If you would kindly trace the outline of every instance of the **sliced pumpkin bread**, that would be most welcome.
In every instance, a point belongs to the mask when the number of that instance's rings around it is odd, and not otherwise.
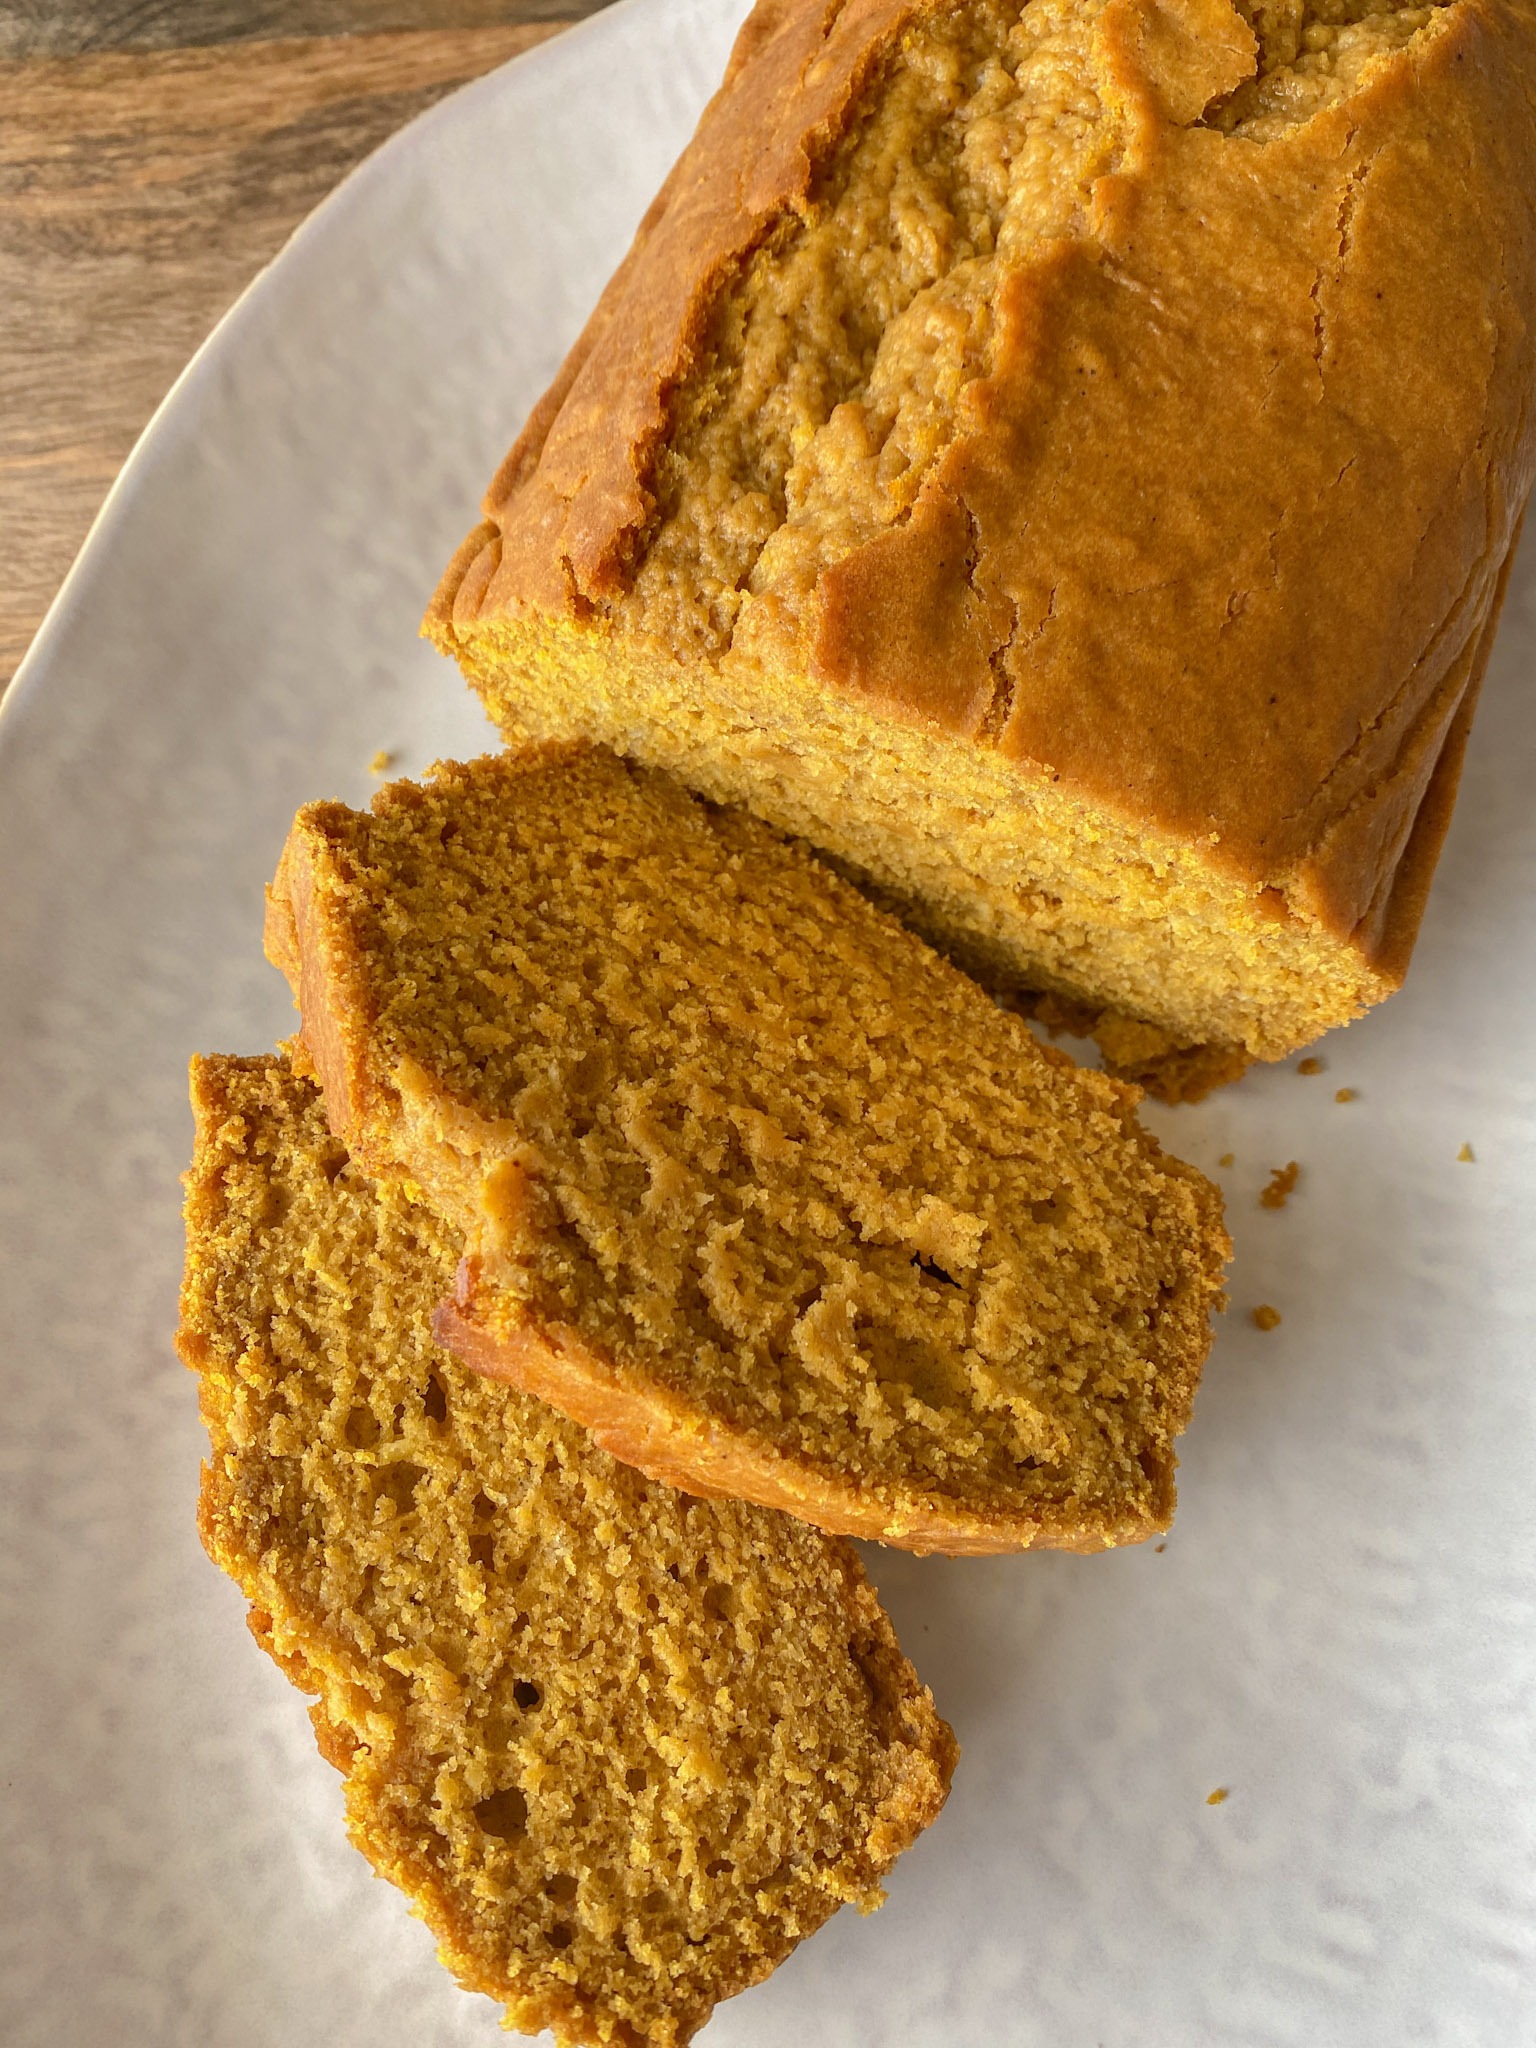
[[[382,791],[368,814],[319,803],[299,813],[269,900],[268,953],[290,978],[334,1129],[374,1173],[398,1173],[466,1238],[468,1255],[438,1331],[467,1362],[546,1398],[647,1474],[690,1488],[785,1508],[823,1527],[923,1550],[1100,1549],[1162,1530],[1173,1511],[1174,1440],[1188,1421],[1227,1248],[1216,1190],[1138,1126],[1131,1089],[1051,1055],[968,979],[813,858],[747,813],[706,805],[664,774],[580,746],[489,758]]]
[[[433,1213],[366,1179],[328,1128],[314,1087],[274,1058],[195,1061],[196,1150],[187,1193],[188,1250],[180,1348],[197,1373],[211,1445],[199,1512],[205,1546],[252,1601],[251,1630],[299,1687],[320,1696],[312,1712],[322,1751],[345,1772],[349,1832],[376,1869],[411,1896],[460,1982],[505,2002],[510,2024],[570,2043],[685,2043],[719,2000],[761,1979],[845,1900],[870,1907],[885,1871],[942,1806],[955,1757],[953,1738],[913,1673],[851,1547],[766,1509],[689,1499],[617,1463],[541,1402],[465,1371],[435,1345],[429,1321],[459,1256],[454,1235]]]

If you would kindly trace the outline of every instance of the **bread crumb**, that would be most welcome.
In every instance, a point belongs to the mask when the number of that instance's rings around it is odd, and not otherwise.
[[[1220,1156],[1218,1165],[1223,1168],[1229,1168],[1234,1164],[1235,1156],[1232,1152],[1228,1152]]]
[[[1229,1788],[1219,1787],[1208,1794],[1206,1801],[1208,1806],[1216,1806],[1225,1802],[1229,1796]]]
[[[1312,1076],[1324,1071],[1324,1061],[1314,1056],[1308,1056],[1299,1062],[1297,1069],[1298,1074],[1305,1076]]]
[[[1469,1142],[1464,1142],[1457,1155],[1458,1161],[1465,1163],[1474,1163],[1475,1157],[1473,1150]]]
[[[1278,1210],[1286,1206],[1288,1198],[1295,1188],[1299,1175],[1299,1165],[1293,1160],[1284,1167],[1273,1170],[1270,1182],[1259,1196],[1262,1207]]]
[[[369,764],[369,773],[376,775],[381,775],[387,772],[394,763],[396,756],[391,752],[381,748],[373,756]]]
[[[1346,1086],[1337,1090],[1334,1098],[1337,1103],[1348,1103],[1357,1099],[1357,1090]]]
[[[1255,1307],[1252,1311],[1252,1321],[1262,1331],[1268,1332],[1279,1326],[1282,1320],[1280,1312],[1270,1305],[1265,1304]]]
[[[1155,1553],[1160,1554],[1166,1551],[1167,1547],[1166,1541],[1158,1543],[1155,1547]]]

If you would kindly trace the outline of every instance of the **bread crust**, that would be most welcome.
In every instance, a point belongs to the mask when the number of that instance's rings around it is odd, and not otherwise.
[[[1536,468],[1530,397],[1536,370],[1536,108],[1536,13],[1527,0],[1452,0],[1406,43],[1374,59],[1347,94],[1269,140],[1221,132],[1201,117],[1253,67],[1252,35],[1221,0],[1112,0],[1098,24],[1097,60],[1124,134],[1115,169],[1097,179],[1081,230],[1037,245],[1002,274],[991,373],[963,390],[961,428],[926,478],[910,514],[823,568],[810,592],[753,587],[720,666],[809,673],[823,689],[983,748],[1199,855],[1354,950],[1391,984],[1402,976],[1444,823],[1413,829],[1485,652],[1518,520]],[[604,635],[647,547],[677,390],[697,359],[721,293],[763,242],[810,206],[818,167],[858,119],[866,81],[935,0],[777,0],[751,17],[729,74],[588,328],[558,403],[541,406],[485,500],[485,521],[444,578],[427,629],[454,651],[487,624],[533,615]]]

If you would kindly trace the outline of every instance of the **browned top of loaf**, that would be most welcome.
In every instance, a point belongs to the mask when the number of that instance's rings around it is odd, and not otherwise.
[[[849,1546],[764,1509],[687,1499],[614,1462],[541,1402],[466,1372],[433,1343],[429,1320],[458,1257],[454,1236],[430,1213],[364,1177],[329,1131],[315,1088],[274,1058],[194,1062],[195,1154],[187,1185],[187,1261],[180,1346],[197,1373],[210,1443],[199,1520],[206,1547],[253,1601],[252,1629],[297,1685],[320,1696],[313,1712],[322,1749],[345,1773],[348,1829],[377,1869],[415,1900],[462,1982],[505,2002],[514,2025],[570,2042],[665,2047],[687,2040],[717,2001],[760,1979],[844,1900],[877,1903],[880,1877],[942,1804],[955,1750]]]
[[[573,1413],[621,1456],[695,1491],[737,1492],[841,1530],[922,1548],[1103,1547],[1163,1527],[1172,1509],[1173,1440],[1187,1423],[1227,1248],[1216,1191],[1139,1128],[1128,1089],[1043,1051],[1022,1025],[889,917],[751,816],[704,805],[667,777],[579,748],[491,758],[380,792],[370,814],[314,804],[295,821],[272,897],[269,949],[293,982],[331,1119],[372,1169],[404,1171],[471,1239],[464,1313],[443,1327],[474,1364],[510,1375]]]
[[[1343,936],[1379,897],[1438,753],[1533,470],[1530,399],[1536,355],[1536,17],[1529,0],[1466,0],[1407,10],[1388,0],[1288,0],[1274,7],[1201,0],[764,0],[747,23],[727,77],[567,366],[486,496],[487,521],[449,570],[432,625],[443,641],[526,611],[770,678],[780,665],[1000,751],[1210,855]]]

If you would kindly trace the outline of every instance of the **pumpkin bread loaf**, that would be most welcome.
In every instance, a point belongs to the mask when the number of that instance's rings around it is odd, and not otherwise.
[[[1048,994],[1052,1021],[1098,1029],[1110,1062],[1177,1095],[1297,1048],[1401,983],[1444,829],[1536,449],[1536,7],[1531,0],[846,0],[760,0],[719,91],[568,361],[507,459],[427,618],[513,742],[587,735],[756,811],[882,887],[919,929],[995,980]]]
[[[333,1127],[371,1172],[397,1174],[467,1239],[467,1257],[438,1331],[467,1362],[546,1398],[654,1478],[785,1508],[824,1527],[922,1550],[1098,1549],[1160,1531],[1172,1515],[1174,1456],[1205,1356],[1227,1247],[1216,1190],[1141,1130],[1124,1085],[1074,1068],[859,892],[744,811],[709,807],[669,778],[593,749],[554,749],[441,768],[428,785],[393,784],[365,814],[321,803],[299,813],[269,899],[268,951],[292,982]]]
[[[196,1154],[188,1182],[182,1353],[198,1373],[210,1444],[199,1517],[206,1547],[252,1601],[251,1630],[299,1687],[320,1696],[312,1712],[322,1751],[345,1772],[348,1829],[370,1862],[414,1900],[460,1982],[505,2002],[510,2024],[569,2043],[685,2043],[719,2000],[761,1979],[844,1901],[878,1904],[882,1874],[942,1806],[956,1752],[849,1546],[766,1509],[693,1500],[647,1481],[534,1399],[465,1371],[435,1345],[429,1322],[458,1259],[454,1235],[430,1212],[364,1177],[329,1130],[314,1087],[271,1058],[195,1061]]]

